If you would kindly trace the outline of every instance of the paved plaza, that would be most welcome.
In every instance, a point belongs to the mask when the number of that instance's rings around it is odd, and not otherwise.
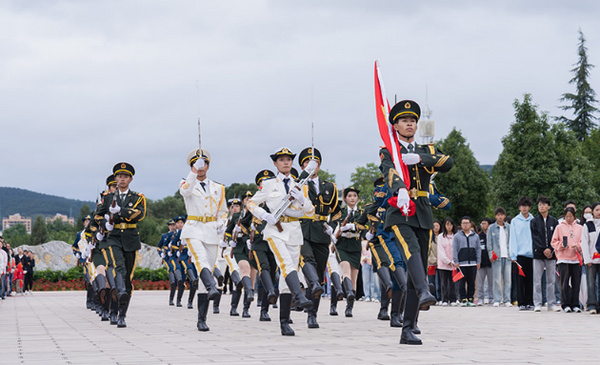
[[[37,292],[31,295],[10,297],[0,303],[0,364],[241,364],[407,364],[522,363],[539,364],[577,362],[597,364],[600,359],[598,344],[600,340],[600,317],[587,314],[540,312],[521,312],[514,308],[478,307],[474,308],[434,307],[428,312],[420,312],[423,346],[399,345],[400,329],[389,327],[389,322],[376,320],[379,303],[356,302],[353,319],[343,317],[344,301],[337,305],[341,316],[333,317],[328,315],[329,300],[323,299],[318,317],[321,329],[307,329],[305,313],[292,312],[296,337],[284,337],[280,335],[277,309],[270,310],[273,322],[258,322],[259,310],[254,303],[251,309],[252,318],[230,317],[228,313],[230,296],[224,295],[221,304],[221,313],[216,315],[209,311],[208,322],[211,331],[203,333],[196,330],[197,310],[167,306],[168,291],[135,291],[127,320],[128,328],[119,329],[104,322],[94,313],[85,309],[84,292]]]

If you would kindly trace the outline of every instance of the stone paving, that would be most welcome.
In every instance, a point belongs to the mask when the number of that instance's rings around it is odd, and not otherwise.
[[[273,322],[258,322],[258,309],[254,303],[251,309],[252,318],[230,317],[228,313],[230,296],[224,294],[221,304],[221,313],[216,315],[209,311],[209,332],[200,332],[195,329],[197,310],[167,306],[167,291],[135,291],[125,329],[120,329],[101,321],[96,314],[85,308],[84,292],[37,292],[31,295],[10,297],[0,303],[0,364],[239,364],[349,364],[354,363],[377,364],[455,364],[474,363],[497,364],[519,363],[538,364],[576,362],[597,364],[600,360],[598,345],[600,338],[600,315],[546,312],[545,307],[541,313],[521,312],[514,308],[494,308],[489,306],[472,308],[450,307],[434,307],[428,312],[421,312],[419,325],[423,331],[423,346],[399,345],[400,329],[391,328],[388,322],[375,320],[380,304],[369,302],[356,302],[353,319],[343,317],[344,301],[337,304],[341,317],[328,316],[329,300],[323,299],[319,314],[320,329],[307,329],[305,313],[292,312],[296,337],[284,337],[280,335],[277,309],[270,310]]]

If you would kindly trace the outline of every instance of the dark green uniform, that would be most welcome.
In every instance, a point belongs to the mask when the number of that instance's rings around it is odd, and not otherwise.
[[[361,267],[360,260],[362,248],[361,243],[361,237],[363,232],[366,228],[366,219],[359,219],[363,214],[364,210],[358,208],[348,217],[348,207],[341,208],[341,214],[335,223],[340,225],[340,229],[343,222],[348,218],[346,224],[354,223],[355,229],[342,232],[337,242],[336,246],[338,254],[338,260],[341,262],[348,261],[352,267],[358,270]]]
[[[246,242],[250,237],[250,227],[253,215],[248,212],[240,219],[241,212],[238,212],[233,214],[226,229],[225,238],[228,240],[235,240],[236,244],[232,251],[236,262],[247,260],[256,270],[256,263],[254,259],[250,257],[250,252],[246,243]],[[238,233],[237,237],[232,237],[232,232],[239,221],[240,225],[240,233]]]

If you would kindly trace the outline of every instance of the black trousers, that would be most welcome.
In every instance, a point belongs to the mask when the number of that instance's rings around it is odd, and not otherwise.
[[[455,302],[457,298],[456,293],[455,284],[452,279],[452,271],[448,270],[437,270],[439,277],[441,288],[441,292],[442,302],[446,302],[450,304],[450,303]]]
[[[137,251],[124,251],[122,247],[114,245],[108,247],[108,253],[107,257],[109,261],[109,267],[113,268],[116,273],[120,273],[125,280],[126,290],[130,296],[133,289],[132,282],[136,264],[137,256]]]
[[[461,266],[460,268],[464,276],[458,283],[459,285],[459,293],[461,301],[464,300],[473,301],[475,290],[475,285],[477,270],[477,266]]]
[[[30,269],[24,276],[24,290],[32,290],[33,282],[33,270]]]
[[[518,293],[517,300],[519,306],[527,305],[532,306],[534,305],[533,300],[533,258],[529,258],[524,256],[517,256],[517,261],[519,265],[521,265],[525,276],[518,275],[518,280],[517,285]],[[518,273],[518,267],[517,270]]]
[[[321,243],[308,240],[304,240],[304,244],[300,248],[301,259],[304,263],[308,263],[313,265],[316,269],[319,279],[319,281],[322,285],[325,281],[324,274],[327,266],[327,262],[329,254],[329,243]]]
[[[419,253],[421,257],[421,262],[425,277],[427,276],[427,263],[432,230],[409,226],[409,225],[400,224],[391,227],[391,229],[394,234],[395,241],[401,252],[406,263],[408,262],[413,254]],[[408,279],[408,289],[415,289],[413,283],[412,279]],[[410,269],[408,271],[409,278],[411,276]]]
[[[561,304],[562,308],[568,307],[572,308],[579,307],[579,296],[581,280],[581,266],[578,264],[558,263],[561,285]]]
[[[260,250],[257,251],[252,251],[257,264],[257,269],[258,267],[259,272],[265,271],[270,273],[271,278],[274,283],[276,279],[277,263],[272,252],[270,250],[266,251]]]

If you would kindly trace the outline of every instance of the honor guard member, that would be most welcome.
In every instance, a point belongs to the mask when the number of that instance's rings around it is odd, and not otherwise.
[[[212,270],[216,262],[217,254],[220,238],[224,234],[227,216],[227,204],[224,186],[207,178],[207,172],[210,166],[210,155],[207,150],[194,149],[188,154],[187,164],[190,168],[189,174],[180,184],[180,192],[184,199],[187,213],[187,220],[181,232],[181,237],[191,254],[193,263],[199,272],[198,295],[198,318],[197,327],[200,332],[210,330],[206,323],[209,301],[217,299],[220,295],[213,277]]]
[[[81,255],[82,250],[79,244],[83,241],[81,237],[85,237],[85,231],[89,224],[91,220],[91,215],[86,215],[82,220],[84,226],[83,230],[77,233],[75,240],[72,246],[73,254],[77,261],[77,266],[81,266],[83,270],[84,281],[87,294],[86,297],[86,309],[93,309],[93,305],[94,293],[87,268],[85,264],[86,262],[85,258],[82,258]]]
[[[175,228],[175,223],[173,219],[171,219],[167,222],[168,232],[162,234],[159,242],[156,248],[158,254],[161,258],[167,267],[168,269],[168,266],[165,261],[165,260],[167,256],[167,251],[166,249],[170,240],[171,235]]]
[[[109,265],[115,269],[115,280],[118,302],[118,320],[117,327],[122,328],[127,326],[125,320],[132,291],[132,281],[136,264],[138,250],[141,248],[141,243],[137,223],[144,219],[146,214],[146,200],[143,194],[130,190],[130,184],[135,173],[134,167],[130,163],[122,162],[116,164],[113,168],[113,172],[117,185],[117,189],[114,193],[105,195],[103,203],[97,213],[108,218],[105,227],[109,233],[107,240],[109,256]]]
[[[175,232],[175,220],[171,219],[168,223],[168,227],[169,231],[161,236],[161,239],[157,247],[160,255],[168,269],[168,274],[170,286],[169,299],[169,305],[172,306],[174,305],[174,299],[177,287],[177,283],[176,272],[178,268],[178,264],[174,259],[172,250],[170,246],[172,240]],[[181,273],[178,274],[181,276]]]
[[[168,249],[169,267],[174,269],[175,278],[177,286],[177,307],[182,307],[181,300],[185,289],[184,284],[187,272],[184,269],[180,260],[180,256],[183,249],[183,245],[180,238],[182,229],[185,223],[185,218],[181,216],[174,217],[175,227],[171,240],[168,245]],[[172,297],[170,297],[170,305],[172,305]]]
[[[395,169],[391,152],[386,148],[380,149],[380,156],[381,162],[380,169],[390,190],[397,198],[397,206],[391,206],[386,213],[385,226],[386,230],[392,231],[405,259],[409,278],[405,305],[401,344],[422,344],[421,340],[414,335],[413,331],[419,309],[426,310],[437,301],[430,292],[426,274],[428,253],[433,224],[433,218],[427,192],[431,175],[437,172],[446,172],[451,169],[453,162],[452,157],[442,154],[434,145],[419,145],[415,143],[414,138],[417,128],[420,115],[420,106],[412,100],[403,100],[395,105],[390,112],[389,121],[397,133],[401,156],[408,169],[411,188],[409,192],[400,174]],[[404,216],[400,209],[412,201],[415,205],[414,215]]]
[[[236,262],[239,268],[245,293],[242,317],[246,318],[250,318],[249,309],[251,303],[254,299],[253,284],[256,278],[256,272],[255,263],[250,258],[250,250],[246,242],[249,238],[249,233],[248,228],[251,222],[252,216],[242,204],[241,200],[236,198],[232,204],[238,205],[239,211],[233,214],[231,219],[228,224],[226,231],[225,237],[228,241],[233,253]]]
[[[361,237],[366,227],[358,222],[359,217],[363,214],[363,210],[357,207],[360,191],[352,186],[343,190],[343,198],[346,204],[341,210],[341,215],[336,213],[336,226],[335,236],[337,240],[336,247],[338,253],[338,257],[343,274],[343,287],[346,294],[347,303],[345,314],[346,317],[353,317],[352,311],[356,294],[356,288],[360,263],[360,259],[362,250]]]
[[[293,293],[296,307],[305,308],[310,308],[314,305],[311,300],[307,299],[301,289],[297,271],[300,253],[300,246],[304,243],[299,218],[305,216],[311,217],[314,213],[314,208],[308,196],[308,190],[305,185],[301,190],[298,185],[290,176],[290,172],[295,155],[288,148],[282,148],[270,156],[278,172],[276,178],[262,181],[262,188],[248,201],[248,208],[254,216],[268,223],[264,230],[263,235],[276,258],[282,276],[285,280],[280,280],[280,326],[282,335],[291,337],[295,334],[289,325],[292,297]],[[279,220],[275,218],[276,210],[284,200],[292,198],[291,203]],[[316,166],[314,160],[307,170],[312,171]],[[271,213],[260,207],[265,202]]]
[[[338,256],[335,243],[337,240],[333,236],[329,247],[329,251],[327,265],[328,270],[331,281],[330,311],[330,316],[338,316],[337,307],[337,302],[342,300],[344,297],[344,291],[341,282],[341,278],[343,274],[338,260]],[[341,201],[338,201],[338,208],[341,203]],[[339,211],[335,214],[342,214]]]
[[[191,261],[190,252],[184,240],[181,240],[181,232],[187,218],[183,216],[179,216],[175,218],[175,229],[172,241],[172,247],[176,247],[176,251],[175,256],[178,262],[177,264],[181,271],[182,279],[181,284],[178,288],[177,299],[177,306],[181,307],[181,301],[184,289],[184,283],[187,277],[189,284],[190,290],[188,298],[188,309],[193,309],[193,300],[197,289],[198,279],[198,275],[194,265]]]
[[[302,271],[308,284],[306,295],[313,300],[313,306],[308,312],[307,323],[309,328],[320,328],[317,319],[317,314],[321,297],[323,291],[324,275],[327,263],[333,228],[328,222],[331,213],[336,210],[338,202],[337,188],[334,183],[320,180],[317,174],[321,166],[322,158],[320,151],[316,148],[308,147],[301,151],[299,155],[299,164],[304,169],[312,158],[318,164],[308,183],[308,196],[315,208],[314,216],[300,219],[304,239],[304,243],[301,247],[301,261]]]
[[[252,253],[256,261],[263,290],[259,292],[259,296],[261,310],[259,320],[262,321],[272,321],[268,313],[269,305],[276,303],[278,296],[277,292],[274,286],[276,280],[277,266],[273,253],[270,251],[268,243],[264,238],[262,233],[267,223],[253,216],[250,228],[250,237]],[[275,174],[269,170],[262,170],[256,175],[255,180],[256,185],[260,190],[263,181],[274,178]],[[260,206],[267,211],[268,207],[264,203]]]

